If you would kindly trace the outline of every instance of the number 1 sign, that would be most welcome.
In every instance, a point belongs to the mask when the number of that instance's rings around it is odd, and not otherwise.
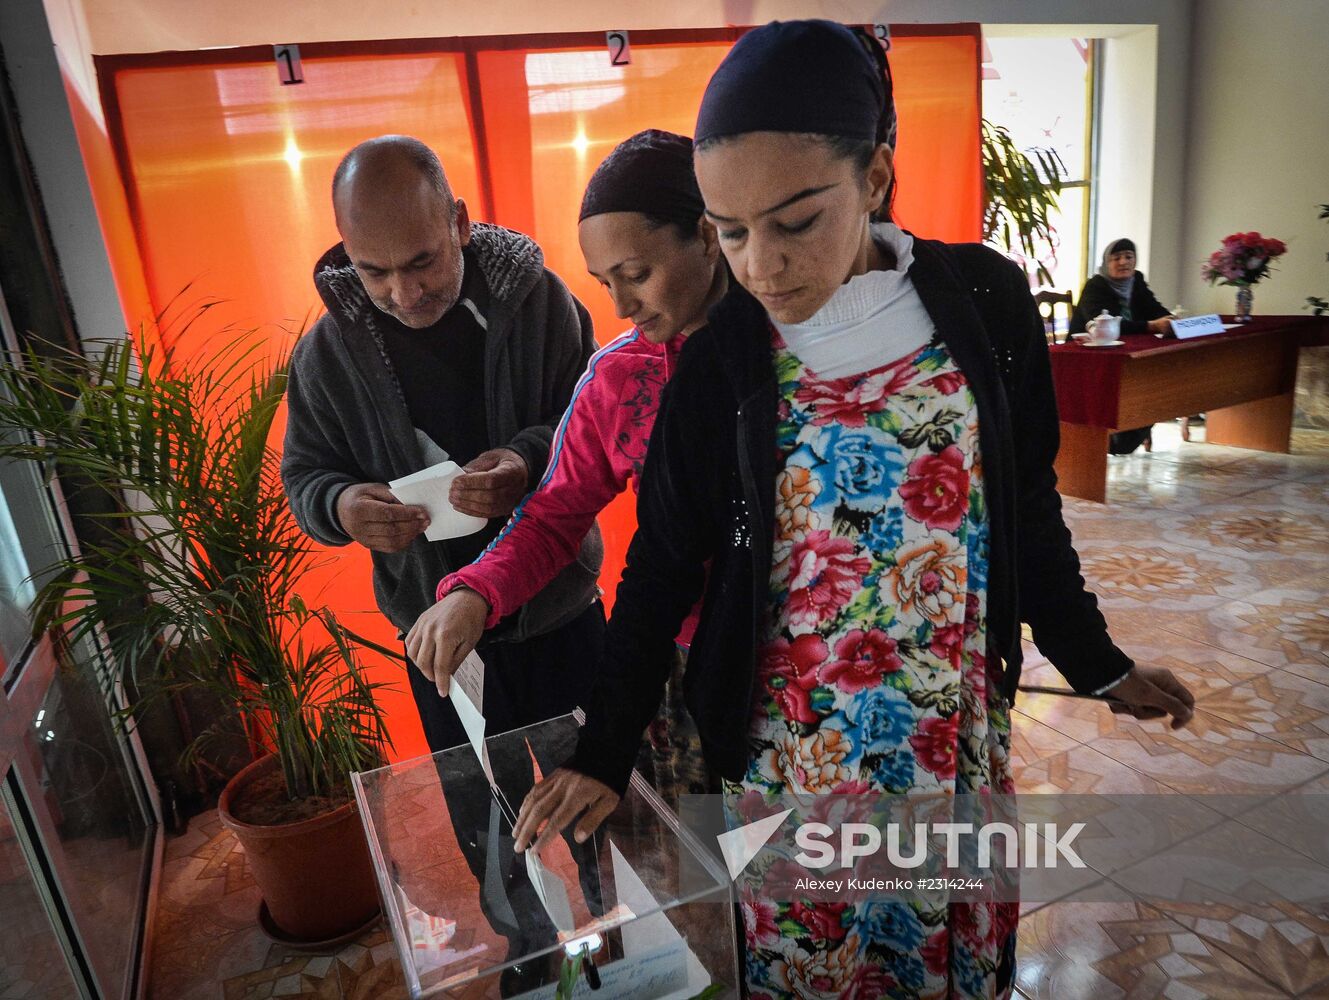
[[[277,64],[279,72],[279,78],[282,85],[300,84],[304,82],[298,45],[274,45],[274,58]]]

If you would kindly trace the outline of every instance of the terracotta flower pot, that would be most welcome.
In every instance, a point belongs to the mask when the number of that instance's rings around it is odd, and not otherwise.
[[[327,941],[344,935],[367,923],[380,909],[375,876],[355,801],[306,820],[271,826],[252,825],[235,818],[230,809],[246,786],[279,766],[277,758],[269,754],[245,768],[229,781],[219,798],[218,809],[222,823],[238,837],[273,924],[290,938],[311,942]]]

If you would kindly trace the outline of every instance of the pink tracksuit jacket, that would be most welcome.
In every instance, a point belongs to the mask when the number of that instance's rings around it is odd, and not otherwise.
[[[505,528],[475,562],[441,580],[436,599],[463,585],[484,596],[492,610],[484,626],[489,629],[529,600],[575,558],[582,539],[604,507],[631,483],[635,491],[663,389],[674,369],[684,338],[676,337],[665,345],[652,344],[634,328],[594,353],[554,436],[548,466],[539,486],[518,505]],[[680,633],[678,643],[686,646],[692,638],[698,612],[695,608]]]

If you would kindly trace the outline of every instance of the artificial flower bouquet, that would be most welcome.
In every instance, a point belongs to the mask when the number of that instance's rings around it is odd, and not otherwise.
[[[1231,234],[1224,238],[1220,249],[1214,252],[1202,266],[1202,276],[1211,284],[1246,286],[1255,284],[1269,274],[1272,262],[1287,251],[1286,244],[1281,240],[1263,237],[1257,232]]]

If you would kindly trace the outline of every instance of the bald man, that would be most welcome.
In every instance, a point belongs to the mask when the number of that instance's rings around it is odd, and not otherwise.
[[[433,600],[438,580],[477,557],[544,473],[554,430],[595,347],[589,314],[545,265],[539,247],[523,234],[471,221],[465,203],[454,196],[437,156],[421,141],[386,135],[349,151],[334,175],[333,210],[342,242],[319,259],[313,278],[328,311],[298,343],[291,360],[282,476],[295,518],[306,533],[328,546],[361,545],[372,552],[374,590],[379,608],[403,637]],[[579,559],[477,649],[486,664],[484,707],[491,735],[563,714],[583,702],[602,641],[604,618],[597,583],[602,551],[598,531],[584,539]],[[425,539],[426,512],[397,502],[385,484],[448,458],[467,470],[451,487],[456,509],[490,519],[485,529],[464,537],[434,543]],[[430,678],[412,664],[407,672],[430,748],[436,752],[468,741],[455,711]],[[483,849],[457,828],[473,869],[483,865]]]

